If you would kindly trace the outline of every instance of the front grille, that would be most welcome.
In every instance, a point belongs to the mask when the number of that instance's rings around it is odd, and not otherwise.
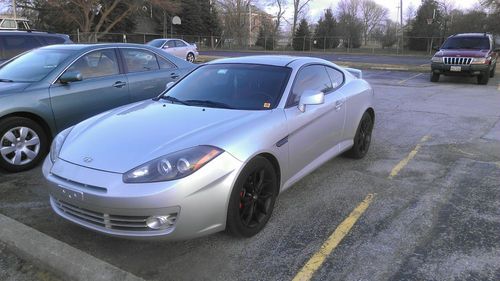
[[[472,58],[464,57],[444,57],[444,63],[450,65],[470,65],[472,61]]]
[[[53,173],[52,172],[52,176],[53,176],[59,180],[70,183],[71,184],[76,186],[80,189],[88,189],[99,192],[106,193],[107,191],[107,189],[106,188],[97,186],[80,183],[63,177],[57,175]]]
[[[151,229],[147,227],[146,222],[147,216],[123,216],[100,213],[79,207],[73,205],[59,200],[55,200],[55,206],[62,212],[73,218],[87,222],[93,224],[97,226],[102,227],[109,229],[131,231],[151,231]]]

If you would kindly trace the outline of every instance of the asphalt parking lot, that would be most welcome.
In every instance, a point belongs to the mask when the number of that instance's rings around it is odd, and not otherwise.
[[[179,242],[157,242],[132,241],[106,237],[78,227],[56,216],[49,207],[45,181],[41,175],[41,168],[18,174],[0,173],[0,213],[146,280],[291,280],[305,273],[312,273],[312,280],[500,280],[500,75],[491,80],[487,86],[477,85],[474,78],[443,77],[439,83],[429,83],[427,73],[380,71],[365,71],[364,76],[376,90],[376,122],[370,151],[364,160],[333,159],[280,195],[273,217],[262,232],[250,239],[236,239],[222,233],[199,239]],[[323,246],[332,250],[312,262],[321,261],[319,265],[302,269]],[[343,227],[346,218],[354,218],[352,228]],[[363,212],[350,213],[364,203]],[[336,246],[328,242],[344,237]]]

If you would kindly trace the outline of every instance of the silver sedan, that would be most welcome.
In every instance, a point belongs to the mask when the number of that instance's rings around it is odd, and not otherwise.
[[[53,209],[60,216],[86,228],[114,236],[133,238],[187,239],[226,230],[236,236],[249,237],[259,232],[269,220],[278,195],[330,159],[341,154],[361,159],[368,153],[374,121],[373,91],[370,85],[362,79],[360,71],[344,69],[330,62],[315,58],[280,56],[254,56],[219,60],[200,66],[156,98],[121,107],[93,117],[61,132],[53,142],[50,153],[43,164],[43,173],[50,183],[50,202]]]
[[[183,40],[179,39],[155,39],[145,44],[158,48],[159,48],[168,53],[190,62],[195,62],[199,54],[196,44],[190,44]]]

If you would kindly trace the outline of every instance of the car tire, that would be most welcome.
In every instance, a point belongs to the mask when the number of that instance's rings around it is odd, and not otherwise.
[[[346,152],[345,155],[350,158],[359,159],[363,158],[367,153],[370,147],[372,131],[374,126],[372,116],[367,112],[365,112],[362,117],[359,123],[354,139],[354,144],[351,149]]]
[[[492,70],[490,72],[490,76],[488,77],[493,78],[495,76],[496,64],[496,62],[494,66],[493,64]]]
[[[430,81],[433,82],[438,82],[440,77],[440,74],[432,73],[431,73],[430,77]]]
[[[195,62],[195,55],[193,53],[189,52],[186,57],[186,61],[193,63]]]
[[[45,131],[39,124],[30,119],[22,117],[11,117],[0,121],[0,167],[9,172],[19,172],[31,169],[37,165],[43,158],[46,154],[49,148],[49,140]]]
[[[489,84],[488,83],[490,76],[490,71],[488,70],[477,76],[477,83],[483,85]]]
[[[278,178],[275,169],[268,159],[258,156],[247,163],[238,177],[231,193],[228,208],[227,216],[226,231],[232,235],[238,237],[250,237],[260,232],[267,223],[271,216],[278,193]]]

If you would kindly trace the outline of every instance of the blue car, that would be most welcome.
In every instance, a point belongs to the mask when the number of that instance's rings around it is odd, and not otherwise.
[[[94,115],[125,104],[156,97],[166,88],[166,84],[177,80],[192,70],[195,65],[168,54],[159,49],[145,45],[127,44],[100,44],[94,45],[71,44],[67,45],[53,45],[39,48],[15,57],[0,66],[0,167],[11,172],[17,172],[33,168],[46,155],[52,138],[62,130]]]

